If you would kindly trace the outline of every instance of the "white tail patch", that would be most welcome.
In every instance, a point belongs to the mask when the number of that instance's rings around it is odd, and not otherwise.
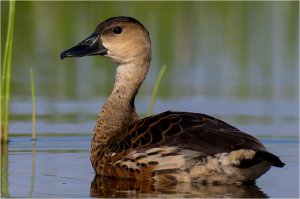
[[[229,154],[225,153],[220,154],[220,160],[223,165],[239,165],[241,160],[248,159],[252,159],[255,155],[255,151],[251,150],[240,149],[240,150],[230,152]]]
[[[214,156],[207,156],[205,164],[198,163],[190,169],[190,175],[191,181],[196,181],[210,183],[218,182],[225,183],[237,183],[245,181],[252,181],[256,179],[268,170],[271,167],[264,162],[249,168],[241,169],[237,167],[240,164],[241,160],[254,158],[255,154],[255,151],[242,149],[241,150],[233,151],[229,153],[221,153]]]

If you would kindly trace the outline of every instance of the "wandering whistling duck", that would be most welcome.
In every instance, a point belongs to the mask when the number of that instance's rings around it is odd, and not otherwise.
[[[168,111],[141,119],[137,114],[134,103],[135,97],[148,71],[151,58],[151,43],[148,31],[140,22],[133,18],[121,16],[110,18],[99,24],[90,36],[75,46],[61,53],[61,59],[68,57],[78,57],[92,55],[101,55],[109,58],[117,64],[115,81],[113,89],[98,117],[91,143],[91,162],[96,174],[106,176],[124,179],[187,182],[216,183],[229,184],[253,182],[270,169],[271,166],[283,167],[284,163],[276,156],[269,152],[259,140],[216,118],[200,113]]]

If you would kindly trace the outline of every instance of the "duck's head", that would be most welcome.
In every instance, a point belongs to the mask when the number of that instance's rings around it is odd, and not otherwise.
[[[130,17],[125,17],[116,17],[110,18],[101,23],[97,26],[95,31],[87,38],[73,47],[61,53],[60,57],[63,59],[67,57],[77,57],[95,55],[102,55],[111,58],[115,63],[122,64],[131,62],[135,59],[150,59],[151,44],[148,32],[142,24],[135,19]]]

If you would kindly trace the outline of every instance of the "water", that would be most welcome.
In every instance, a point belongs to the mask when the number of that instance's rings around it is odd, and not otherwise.
[[[299,197],[299,57],[299,2],[96,2],[54,2],[18,1],[16,11],[11,81],[10,143],[2,147],[2,174],[1,183],[3,197],[87,197],[91,196],[110,197],[264,197]],[[204,186],[197,184],[152,184],[94,178],[94,173],[89,160],[89,152],[91,132],[94,127],[97,115],[112,87],[116,67],[106,59],[94,57],[60,60],[59,54],[88,36],[99,22],[109,17],[118,15],[127,15],[137,18],[148,28],[152,41],[152,59],[150,71],[136,98],[136,107],[141,116],[145,116],[150,100],[153,87],[160,67],[166,63],[168,68],[162,80],[154,110],[154,114],[169,110],[201,112],[217,117],[261,139],[269,150],[280,157],[287,164],[283,169],[273,168],[258,180],[256,186]],[[36,143],[31,143],[31,114],[30,67],[34,68],[35,80],[37,121],[36,127],[37,139]],[[2,1],[1,6],[1,41],[5,41],[7,22],[8,2]],[[1,42],[2,53],[6,42]]]
[[[233,185],[223,185],[217,186],[185,183],[161,184],[146,182],[137,182],[96,177],[94,179],[94,172],[89,161],[89,153],[90,137],[85,135],[75,136],[50,136],[40,137],[37,141],[33,143],[26,137],[21,136],[12,138],[8,146],[8,179],[9,185],[5,197],[87,197],[91,196],[102,197],[172,197],[180,198],[185,197],[261,197],[285,197],[290,198],[299,196],[299,183],[297,177],[299,174],[298,159],[299,155],[298,151],[299,145],[297,138],[283,138],[279,137],[271,138],[260,138],[269,150],[281,157],[286,164],[285,168],[273,168],[258,180],[256,185],[245,185],[241,186]]]

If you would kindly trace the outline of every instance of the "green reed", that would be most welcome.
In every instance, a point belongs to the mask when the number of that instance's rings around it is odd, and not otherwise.
[[[12,53],[13,35],[14,19],[15,13],[15,0],[10,0],[9,5],[9,12],[8,25],[7,34],[4,53],[3,59],[3,63],[1,67],[1,142],[7,142],[8,140],[8,121],[9,111],[10,89],[10,84],[11,62]]]
[[[155,101],[156,101],[157,94],[159,89],[160,83],[163,76],[164,75],[167,68],[167,65],[164,64],[160,70],[155,86],[153,90],[152,97],[149,108],[148,109],[147,116],[148,116],[152,115],[152,113]]]
[[[34,72],[32,68],[30,68],[30,73],[31,85],[32,101],[32,140],[35,140],[36,138],[36,119],[35,102],[35,93],[34,76]]]

